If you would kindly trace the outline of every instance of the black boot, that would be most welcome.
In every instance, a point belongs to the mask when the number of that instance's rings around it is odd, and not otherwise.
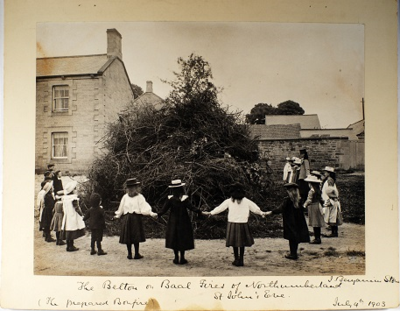
[[[176,249],[174,249],[174,256],[173,263],[175,264],[179,264],[179,251]]]
[[[144,257],[139,253],[139,243],[134,243],[135,250],[135,254],[134,259],[140,259]]]
[[[60,231],[58,231],[56,232],[56,236],[57,240],[56,245],[65,245],[65,242],[61,239],[60,235],[61,237]]]
[[[187,264],[188,262],[185,258],[185,251],[180,251],[181,258],[180,259],[180,264]]]
[[[92,240],[91,243],[91,250],[90,255],[95,255],[97,253],[95,249],[95,241]]]
[[[67,251],[72,252],[77,251],[80,249],[74,246],[74,242],[73,240],[69,240],[70,245],[68,250],[68,246],[67,248]]]
[[[51,235],[50,231],[46,231],[46,236],[45,241],[48,242],[54,242],[57,240],[54,240],[51,236]]]
[[[239,266],[239,254],[238,247],[233,247],[234,253],[234,258],[235,258],[233,262],[232,261],[232,265]]]
[[[244,255],[245,247],[240,247],[239,263],[238,266],[244,266]]]
[[[127,244],[128,255],[127,257],[128,259],[132,259],[133,258],[132,255],[132,244]]]
[[[338,237],[338,226],[333,226],[332,229],[332,237]]]
[[[289,255],[285,255],[285,258],[293,260],[297,260],[298,258],[297,252],[298,244],[296,241],[289,240],[290,252],[290,254]]]
[[[314,236],[314,240],[309,243],[311,244],[321,244],[321,228],[319,227],[313,227]]]
[[[98,254],[99,256],[102,255],[106,255],[107,253],[102,250],[101,243],[100,241],[97,241]]]

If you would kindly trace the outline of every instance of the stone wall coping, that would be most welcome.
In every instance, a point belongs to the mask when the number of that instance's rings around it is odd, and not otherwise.
[[[260,139],[254,138],[254,140],[259,141],[296,141],[315,140],[349,140],[349,138],[347,137],[343,137],[337,136],[339,137],[314,137],[296,138],[285,138],[267,139]]]

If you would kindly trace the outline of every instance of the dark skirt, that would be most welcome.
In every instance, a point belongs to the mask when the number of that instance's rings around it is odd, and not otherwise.
[[[122,224],[120,236],[119,243],[124,244],[132,244],[141,242],[145,242],[145,236],[142,221],[142,214],[129,213],[122,216],[121,220]]]
[[[40,222],[40,225],[39,230],[49,231],[53,216],[52,212],[52,208],[46,207],[43,210]]]
[[[84,229],[80,229],[69,231],[61,231],[61,239],[64,240],[74,240],[85,235],[85,229],[83,228]]]
[[[234,223],[228,222],[227,229],[226,246],[229,247],[229,246],[236,247],[252,246],[254,244],[254,240],[251,233],[249,228],[248,223]]]
[[[92,229],[91,232],[91,240],[93,241],[97,241],[101,242],[103,237],[103,229]]]

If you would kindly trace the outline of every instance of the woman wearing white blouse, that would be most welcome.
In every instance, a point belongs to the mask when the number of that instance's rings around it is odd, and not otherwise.
[[[227,199],[221,204],[210,212],[203,212],[204,215],[216,215],[228,209],[228,221],[226,237],[226,246],[228,247],[232,246],[234,251],[234,261],[231,263],[236,266],[244,266],[244,252],[246,246],[250,247],[254,244],[254,240],[250,231],[248,224],[248,219],[251,212],[264,217],[265,213],[252,201],[246,198],[243,186],[239,184],[235,184],[231,190],[231,198]]]

